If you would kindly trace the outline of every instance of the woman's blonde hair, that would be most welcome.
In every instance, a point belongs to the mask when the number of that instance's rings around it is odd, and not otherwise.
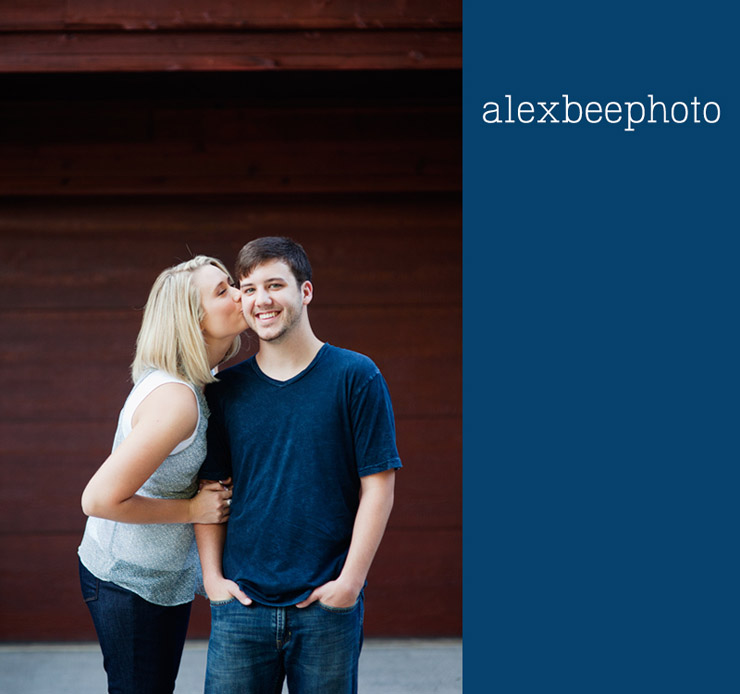
[[[200,387],[216,380],[209,365],[201,324],[204,317],[200,291],[192,282],[194,272],[204,266],[213,265],[225,273],[231,281],[231,274],[217,258],[199,255],[190,260],[166,269],[158,277],[152,287],[144,311],[141,328],[137,339],[135,357],[131,367],[132,378],[135,383],[149,369],[158,369]],[[227,360],[238,352],[241,344],[240,337],[236,336],[223,360]]]

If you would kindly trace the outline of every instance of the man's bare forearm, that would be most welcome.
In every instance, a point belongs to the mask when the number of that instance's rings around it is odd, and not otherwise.
[[[223,525],[194,524],[194,530],[196,538],[204,580],[204,582],[214,579],[223,578],[222,560],[227,526]]]
[[[354,529],[349,551],[340,579],[345,580],[359,591],[364,583],[385,531],[392,508],[394,499],[395,470],[391,470],[363,479],[362,496],[355,521]]]

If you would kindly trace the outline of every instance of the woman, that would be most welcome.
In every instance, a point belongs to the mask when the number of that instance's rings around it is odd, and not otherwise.
[[[241,311],[240,295],[223,264],[214,258],[200,256],[163,271],[152,287],[144,312],[132,368],[133,387],[120,414],[112,452],[88,483],[82,495],[82,509],[89,517],[79,550],[81,590],[92,616],[104,656],[109,692],[137,694],[170,694],[174,689],[195,591],[202,592],[200,567],[191,523],[224,523],[228,517],[231,492],[225,483],[208,483],[198,491],[197,475],[205,454],[205,435],[208,413],[202,389],[214,379],[213,369],[238,351],[246,324]]]

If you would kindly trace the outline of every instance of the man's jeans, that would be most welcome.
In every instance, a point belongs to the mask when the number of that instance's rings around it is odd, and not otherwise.
[[[191,603],[171,607],[161,606],[150,603],[134,593],[113,583],[99,580],[80,563],[79,568],[82,594],[92,616],[104,658],[104,666],[108,676],[109,694],[172,694],[179,667],[190,615]]]
[[[285,677],[291,694],[356,694],[359,657],[363,639],[364,600],[362,594],[351,608],[334,608],[315,602],[306,608],[286,607],[271,607],[255,603],[246,607],[236,600],[211,603],[211,626],[206,675],[206,694],[280,694]]]

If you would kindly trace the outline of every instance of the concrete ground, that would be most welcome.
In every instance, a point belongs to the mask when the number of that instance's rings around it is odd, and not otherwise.
[[[419,639],[405,640],[367,639],[360,658],[359,679],[359,694],[458,694],[462,692],[462,642],[455,639]],[[105,694],[106,681],[99,645],[95,644],[34,644],[0,645],[0,693],[5,694]],[[206,659],[206,641],[189,641],[186,645],[176,687],[175,694],[202,694]]]

